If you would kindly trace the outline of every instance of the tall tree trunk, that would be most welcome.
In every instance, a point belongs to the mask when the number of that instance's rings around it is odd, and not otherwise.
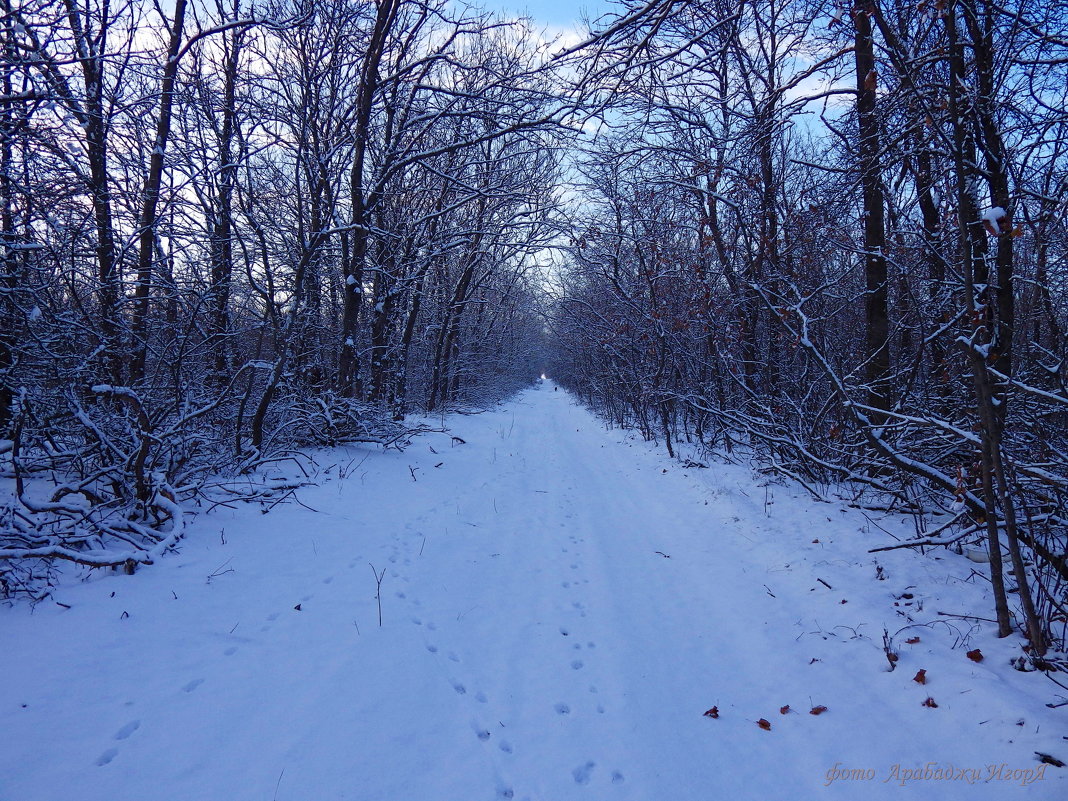
[[[352,244],[349,264],[345,267],[345,283],[340,350],[337,375],[338,390],[347,398],[357,394],[359,375],[359,360],[357,350],[359,318],[363,299],[364,274],[371,231],[370,222],[375,200],[366,196],[365,175],[368,139],[371,135],[371,123],[375,96],[378,89],[380,66],[385,53],[387,36],[394,22],[402,0],[378,0],[376,19],[363,59],[356,116],[354,123],[354,152],[350,177],[352,212]]]
[[[865,376],[868,388],[868,405],[884,412],[891,407],[889,380],[890,366],[887,263],[885,256],[885,214],[880,165],[881,140],[876,105],[877,74],[874,53],[870,4],[866,3],[854,9],[855,44],[854,48],[857,92],[856,106],[859,126],[859,144],[858,155],[862,192],[864,261],[865,273]],[[878,424],[885,422],[885,416],[875,413],[872,420]]]
[[[992,396],[987,378],[984,350],[989,341],[990,327],[985,234],[974,197],[976,152],[973,134],[971,102],[962,90],[968,85],[967,67],[959,35],[955,3],[950,3],[944,19],[949,43],[950,74],[949,109],[953,138],[953,158],[956,184],[960,262],[964,277],[965,301],[969,314],[970,333],[963,343],[971,368],[980,415],[981,433],[980,464],[985,523],[987,531],[991,578],[999,636],[1009,636],[1012,630],[1005,586],[993,471],[995,452],[1000,446],[999,424],[991,408]]]
[[[178,58],[184,35],[184,20],[188,0],[176,0],[166,59],[163,70],[155,138],[141,200],[142,205],[139,221],[139,238],[137,280],[134,295],[132,330],[134,352],[130,369],[130,383],[137,383],[144,377],[149,341],[148,321],[156,249],[158,204],[161,190],[166,149],[171,130],[175,83],[178,67]]]

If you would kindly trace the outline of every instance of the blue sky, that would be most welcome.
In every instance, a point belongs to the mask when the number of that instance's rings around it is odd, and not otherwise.
[[[543,24],[564,27],[568,27],[580,20],[584,10],[590,18],[595,18],[612,9],[609,0],[482,0],[482,4],[489,10],[501,10],[524,13]]]

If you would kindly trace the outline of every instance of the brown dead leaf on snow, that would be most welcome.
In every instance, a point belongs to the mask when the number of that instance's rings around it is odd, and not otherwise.
[[[938,704],[934,700],[933,698],[929,697],[921,704],[926,707],[933,708],[937,708]]]
[[[912,680],[922,685],[926,684],[926,669],[920,669],[916,674]]]
[[[790,706],[789,705],[785,705],[780,708],[780,714],[784,715],[788,714],[791,710]]]
[[[703,715],[711,718],[718,719],[719,717],[719,713],[718,706],[713,706],[713,707],[704,712]]]
[[[813,707],[810,711],[810,715],[820,715],[827,711],[827,707],[822,705],[818,705]]]
[[[771,726],[770,722],[765,719],[761,718],[761,719],[757,721],[757,725],[762,729],[767,731],[771,731]]]
[[[920,642],[920,637],[916,636],[917,637],[913,637],[906,640],[906,644],[916,644]]]
[[[973,650],[966,653],[967,658],[977,663],[982,662],[984,657],[979,648]]]

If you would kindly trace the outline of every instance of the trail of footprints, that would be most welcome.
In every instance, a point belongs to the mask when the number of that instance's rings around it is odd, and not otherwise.
[[[503,738],[494,738],[491,730],[481,724],[477,710],[470,725],[477,739],[484,743],[495,741],[496,747],[506,757],[515,753],[515,748],[510,740]],[[571,777],[578,786],[589,785],[594,779],[597,762],[588,760],[571,770]],[[569,651],[572,657],[565,661],[571,671],[581,671],[586,667],[585,660],[575,652],[596,649],[596,642],[588,641],[584,644],[575,641]],[[467,684],[456,678],[449,678],[450,685],[458,696],[468,697],[480,704],[487,704],[489,700],[482,691],[470,693]],[[423,627],[428,632],[435,632],[438,628],[436,624],[416,614],[409,617],[410,623]],[[510,799],[515,797],[515,792],[511,784],[501,781],[496,788],[497,798]],[[567,717],[572,715],[572,705],[564,701],[553,704],[553,711],[560,716]],[[563,580],[560,585],[563,590],[575,590],[588,583],[588,579]],[[571,612],[577,613],[579,618],[585,618],[587,614],[586,606],[577,600],[569,603]],[[442,653],[437,643],[429,638],[425,644],[426,650],[436,658]],[[613,770],[607,779],[613,784],[622,784],[626,779],[621,771]],[[463,660],[453,651],[443,653],[450,662],[459,665]],[[563,637],[572,637],[572,628],[566,624],[558,627],[559,634]],[[571,535],[569,539],[573,547],[581,544],[584,540]],[[580,561],[568,562],[569,570],[580,570]],[[599,692],[596,685],[590,684],[587,691],[595,696]],[[594,707],[599,715],[605,712],[604,704],[598,703]],[[410,599],[410,603],[417,607],[421,605],[418,600]],[[562,553],[569,554],[572,549],[562,548]],[[396,596],[403,599],[407,596],[399,591]]]
[[[112,739],[119,742],[129,739],[141,726],[141,720],[133,720],[121,727]],[[102,767],[110,764],[119,755],[119,748],[112,746],[102,752],[95,762],[96,765]],[[198,676],[180,687],[180,691],[187,694],[195,692],[206,680]],[[258,630],[262,633],[269,632],[282,613],[276,612],[266,615],[264,625]],[[229,645],[222,651],[223,655],[228,657],[236,654],[239,650],[238,645]],[[362,557],[357,557],[348,563],[348,569],[357,568],[362,562]],[[313,595],[309,594],[300,597],[300,604],[304,604],[313,599]],[[330,585],[334,580],[335,576],[329,575],[322,580],[323,585]],[[249,642],[248,638],[237,638],[244,642]],[[399,597],[404,598],[403,594],[399,593]],[[391,574],[396,577],[396,571]],[[410,561],[405,559],[406,565]]]

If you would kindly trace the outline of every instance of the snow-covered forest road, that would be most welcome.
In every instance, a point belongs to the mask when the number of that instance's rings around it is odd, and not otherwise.
[[[754,799],[1051,799],[1068,797],[1063,770],[1039,765],[1034,751],[1065,755],[1064,709],[1046,709],[1057,688],[1037,673],[1021,674],[1007,666],[1019,645],[937,611],[990,616],[964,557],[918,558],[903,551],[880,555],[881,581],[867,549],[914,533],[903,521],[817,503],[781,483],[766,486],[745,467],[688,468],[604,425],[547,383],[490,413],[449,418],[449,433],[420,436],[405,451],[351,448],[317,454],[320,481],[265,515],[247,503],[198,515],[180,553],[132,577],[111,573],[59,588],[52,602],[0,610],[0,800],[5,801],[334,801],[475,801],[479,799]],[[891,673],[883,647],[885,625],[901,658]],[[373,570],[382,571],[380,628]],[[969,772],[934,781],[933,771]],[[977,647],[985,657],[979,664],[964,655]],[[866,772],[838,779],[835,769]]]

